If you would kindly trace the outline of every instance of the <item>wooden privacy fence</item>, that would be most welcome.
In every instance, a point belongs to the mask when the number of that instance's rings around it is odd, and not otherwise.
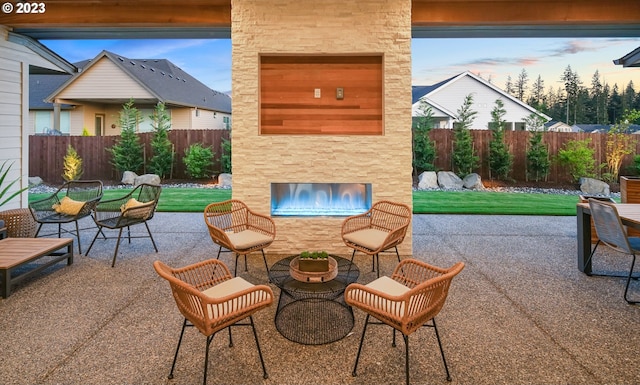
[[[69,143],[74,147],[83,161],[83,172],[82,179],[93,179],[118,181],[121,177],[110,163],[112,155],[106,150],[115,144],[121,138],[117,136],[36,136],[29,136],[29,176],[38,176],[47,182],[55,184],[62,183],[63,162]],[[229,139],[230,130],[170,130],[169,135],[170,141],[174,144],[175,152],[173,175],[173,179],[186,179],[185,167],[182,161],[186,149],[192,144],[199,143],[211,147],[214,153],[213,173],[219,173],[221,169],[220,158],[222,151],[222,138]],[[147,163],[152,154],[150,143],[153,133],[140,133],[139,137],[144,147],[144,152]]]
[[[564,167],[559,166],[553,159],[568,141],[592,138],[590,145],[595,151],[594,155],[596,167],[606,162],[606,144],[608,135],[600,133],[546,132],[543,135],[543,141],[547,146],[551,160],[551,169],[547,178],[548,182],[562,183],[571,182],[572,178]],[[527,165],[526,154],[529,147],[529,143],[532,133],[527,131],[505,131],[505,141],[513,157],[513,165],[510,177],[517,181],[526,181]],[[430,132],[430,137],[435,143],[437,155],[435,166],[440,170],[452,170],[453,131],[449,129],[435,129]],[[476,171],[484,179],[488,179],[490,175],[489,168],[489,145],[491,138],[491,130],[471,130],[475,150],[480,159],[480,169]],[[633,162],[633,154],[625,156],[619,175],[626,175],[625,171]],[[636,140],[636,147],[635,154],[640,154],[640,136],[631,134],[631,139]]]
[[[63,160],[69,143],[74,147],[83,161],[83,179],[117,180],[121,179],[110,162],[111,157],[107,149],[115,144],[119,136],[86,137],[82,136],[29,136],[29,176],[39,176],[48,183],[62,183]],[[175,146],[176,155],[173,174],[173,179],[186,179],[185,168],[182,160],[185,150],[192,144],[201,143],[212,148],[215,153],[213,171],[217,174],[220,170],[220,159],[222,138],[228,139],[230,132],[226,130],[171,130],[168,137]],[[561,148],[570,140],[583,140],[591,137],[591,145],[595,151],[596,166],[605,162],[607,134],[545,132],[542,140],[548,147],[552,160]],[[518,181],[526,181],[526,154],[531,133],[526,131],[507,131],[505,135],[505,141],[514,157],[512,178]],[[430,137],[435,143],[437,154],[435,165],[440,170],[452,170],[451,157],[453,145],[453,131],[448,129],[435,129],[430,132]],[[491,132],[487,130],[471,130],[476,152],[480,159],[480,169],[476,171],[485,179],[489,178],[488,156]],[[547,181],[559,183],[570,182],[571,178],[566,170],[553,162]],[[151,155],[150,141],[153,133],[144,133],[139,135],[144,146],[147,160]],[[621,175],[625,175],[625,168],[632,164],[633,154],[625,157],[621,170]],[[640,153],[640,143],[636,143],[636,153]],[[637,135],[630,135],[637,140]]]

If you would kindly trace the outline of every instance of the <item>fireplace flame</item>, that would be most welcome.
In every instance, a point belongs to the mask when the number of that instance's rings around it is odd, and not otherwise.
[[[365,212],[371,207],[371,185],[363,183],[272,183],[271,188],[271,214],[277,216],[346,216],[358,214]]]

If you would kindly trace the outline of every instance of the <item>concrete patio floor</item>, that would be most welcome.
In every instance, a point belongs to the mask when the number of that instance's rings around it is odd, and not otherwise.
[[[437,321],[454,384],[640,384],[640,306],[628,305],[623,299],[624,279],[589,277],[576,270],[576,217],[417,215],[413,219],[413,257],[444,267],[463,260],[467,267],[454,279],[447,302]],[[0,300],[0,384],[201,384],[205,339],[194,328],[186,331],[173,380],[167,378],[182,323],[167,283],[156,275],[151,263],[158,258],[172,266],[181,266],[215,256],[217,249],[208,236],[201,214],[160,213],[149,223],[160,251],[156,254],[147,238],[124,243],[114,269],[110,267],[115,240],[97,241],[89,256],[76,255],[73,266],[59,265],[15,288],[9,298]],[[270,378],[264,381],[250,328],[234,328],[234,347],[228,348],[227,332],[216,335],[211,346],[208,384],[396,384],[404,382],[404,348],[401,338],[396,348],[391,348],[391,328],[375,326],[368,329],[357,378],[350,376],[364,320],[363,313],[355,310],[355,325],[351,335],[333,344],[306,347],[283,338],[274,327],[275,304],[254,317]],[[411,384],[447,384],[433,329],[424,328],[410,336]],[[621,271],[628,268],[631,258],[610,252],[600,253],[593,270],[611,269]],[[249,255],[249,272],[239,274],[253,283],[265,283],[267,279],[260,254]],[[374,280],[370,258],[359,253],[355,259],[361,270],[360,283]],[[392,272],[395,256],[382,256],[382,273]],[[632,282],[630,296],[640,298],[640,282]],[[85,231],[82,240],[86,251],[94,232]],[[284,256],[267,254],[269,265]],[[223,253],[223,260],[233,267],[231,254]]]

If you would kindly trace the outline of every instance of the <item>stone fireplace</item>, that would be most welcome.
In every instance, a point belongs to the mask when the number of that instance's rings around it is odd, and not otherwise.
[[[393,200],[412,206],[411,149],[411,0],[345,2],[333,0],[312,3],[296,0],[233,0],[232,19],[233,198],[242,200],[255,210],[272,216],[277,226],[276,241],[267,249],[268,253],[290,254],[305,250],[323,250],[340,255],[348,255],[351,251],[341,241],[341,225],[346,215],[363,212],[378,200]],[[354,195],[340,193],[345,186],[359,186],[358,206],[348,212],[315,214],[279,213],[280,203],[273,198],[273,192],[289,197],[313,195],[314,202],[327,203],[340,194],[350,199]],[[411,230],[399,250],[402,256],[412,255]]]

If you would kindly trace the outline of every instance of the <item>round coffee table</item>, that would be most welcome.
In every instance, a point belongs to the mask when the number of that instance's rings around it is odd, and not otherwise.
[[[359,268],[347,259],[334,255],[330,256],[336,260],[338,272],[336,277],[330,281],[312,282],[304,282],[294,279],[290,273],[290,262],[299,255],[294,255],[277,261],[270,269],[269,274],[271,282],[278,286],[281,290],[275,317],[276,329],[288,340],[302,344],[311,345],[319,345],[334,342],[343,338],[352,330],[354,323],[352,308],[344,302],[343,294],[347,285],[357,281],[359,274]]]

